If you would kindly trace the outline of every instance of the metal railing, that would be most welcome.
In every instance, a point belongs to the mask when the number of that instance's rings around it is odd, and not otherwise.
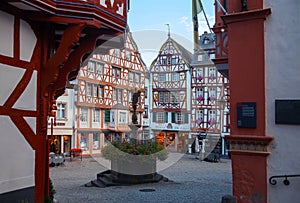
[[[283,178],[284,180],[283,179],[283,184],[287,186],[290,184],[290,180],[289,182],[288,178],[296,177],[300,177],[300,174],[295,174],[297,175],[282,175],[272,176],[269,178],[269,182],[271,185],[275,185],[277,184],[277,180],[275,179],[278,179]]]

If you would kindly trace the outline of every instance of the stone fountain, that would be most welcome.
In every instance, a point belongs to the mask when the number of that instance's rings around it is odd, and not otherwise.
[[[97,174],[97,179],[93,180],[89,183],[85,184],[86,187],[90,186],[103,187],[124,185],[128,185],[146,183],[152,183],[162,181],[167,181],[169,180],[156,172],[156,160],[151,159],[150,156],[136,155],[128,154],[124,153],[123,159],[111,160],[111,170],[107,170],[103,172]],[[136,144],[141,144],[141,140],[138,139],[138,131],[141,126],[138,122],[136,111],[141,91],[142,90],[138,90],[133,94],[132,101],[133,112],[132,117],[132,122],[128,125],[131,129],[130,138],[130,142]]]

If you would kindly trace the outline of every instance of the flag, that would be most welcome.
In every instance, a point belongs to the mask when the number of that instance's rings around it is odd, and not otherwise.
[[[203,6],[201,0],[192,0],[192,15],[194,31],[194,46],[197,51],[199,46],[199,42],[198,25],[198,19],[197,15],[203,10]]]

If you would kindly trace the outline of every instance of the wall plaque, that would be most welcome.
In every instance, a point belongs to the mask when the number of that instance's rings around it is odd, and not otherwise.
[[[275,100],[275,123],[278,124],[291,124],[300,125],[300,100]]]
[[[242,128],[256,128],[256,102],[239,102],[241,103],[237,103],[237,127]]]

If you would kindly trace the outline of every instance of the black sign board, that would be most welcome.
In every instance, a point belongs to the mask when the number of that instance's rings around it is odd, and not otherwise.
[[[278,124],[291,124],[300,125],[300,100],[275,100],[275,123]]]
[[[256,128],[256,102],[239,102],[241,103],[237,103],[237,127],[242,128]]]

